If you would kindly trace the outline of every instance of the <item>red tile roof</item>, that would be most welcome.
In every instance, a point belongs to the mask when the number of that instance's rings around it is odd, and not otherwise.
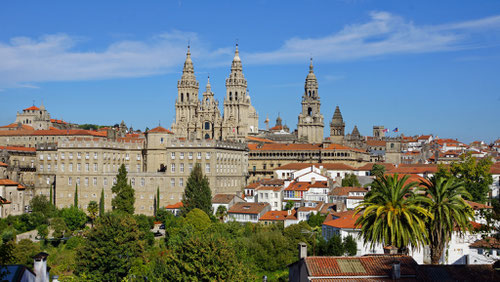
[[[289,163],[274,169],[275,170],[300,170],[309,167],[314,166],[318,169],[321,165],[324,169],[329,170],[349,170],[354,171],[357,169],[349,165],[342,163]]]
[[[6,163],[0,162],[0,167],[7,167],[8,165]]]
[[[367,146],[381,146],[385,147],[386,145],[386,141],[380,140],[367,140],[366,142]]]
[[[227,213],[235,213],[254,214],[258,214],[264,210],[265,208],[269,206],[269,203],[251,203],[239,202],[241,203],[236,203],[229,209]]]
[[[260,221],[283,221],[286,219],[290,219],[291,217],[295,217],[296,211],[297,210],[291,210],[289,215],[288,212],[290,211],[269,211],[265,213],[265,214],[261,216]]]
[[[249,142],[252,141],[256,142],[271,143],[276,143],[273,141],[268,139],[255,137],[251,136],[247,136],[246,138]]]
[[[36,148],[29,147],[15,146],[0,146],[0,150],[15,151],[21,151],[32,152],[36,152]]]
[[[171,131],[160,126],[157,127],[150,130],[149,129],[149,133],[164,133],[173,134],[173,132],[171,132]]]
[[[227,204],[231,202],[236,196],[235,194],[216,194],[212,199],[212,203],[218,203]]]
[[[28,108],[23,109],[23,111],[34,110],[41,110],[39,108],[33,105],[34,106],[32,106]]]
[[[5,204],[10,204],[11,202],[0,196],[0,204],[4,205]]]
[[[329,194],[329,195],[338,196],[348,196],[349,192],[363,192],[367,193],[368,191],[368,189],[361,187],[335,187]]]
[[[396,173],[403,174],[418,174],[431,173],[435,173],[439,170],[437,169],[439,168],[437,164],[400,164],[399,167],[392,169],[386,172],[392,174]]]
[[[18,128],[19,124],[17,123],[13,123],[5,126],[1,126],[0,128]],[[31,126],[23,124],[21,124],[21,129],[26,130],[33,130],[35,129]]]
[[[396,168],[395,167],[392,163],[368,163],[356,169],[359,171],[371,171],[373,167],[374,164],[382,165],[383,166],[386,168],[386,171]]]
[[[428,180],[427,179],[416,174],[398,174],[398,179],[400,179],[407,175],[408,176],[409,176],[406,181],[405,184],[406,185],[412,182],[416,182],[420,184],[423,181],[428,182]],[[393,176],[395,175],[391,173],[387,173],[383,175],[389,175]]]
[[[355,223],[357,219],[361,216],[360,214],[354,215],[355,211],[353,210],[348,210],[350,211],[340,212],[335,212],[327,215],[326,219],[324,220],[323,225],[325,225],[341,229],[356,229],[360,228],[360,226],[356,226]]]
[[[367,256],[355,257],[308,257],[304,258],[309,276],[312,277],[332,278],[337,277],[349,280],[347,278],[354,279],[358,276],[360,278],[368,278],[365,276],[376,276],[377,279],[384,278],[390,278],[392,266],[396,260],[401,264],[400,269],[402,278],[410,276],[416,277],[418,275],[417,271],[418,265],[412,257],[403,255],[365,255]]]
[[[307,182],[291,182],[289,186],[284,189],[287,191],[308,191],[311,185],[311,183]]]
[[[17,186],[20,184],[17,182],[13,181],[9,179],[0,179],[0,185],[9,186]]]
[[[487,209],[491,209],[494,207],[483,204],[474,202],[473,201],[465,200],[466,203],[470,205],[473,210]]]
[[[183,207],[183,203],[181,202],[177,202],[177,203],[165,206],[165,209],[181,209],[179,208]]]
[[[479,248],[496,249],[500,249],[500,240],[497,239],[493,237],[487,237],[483,239],[476,241],[468,246],[475,248]]]

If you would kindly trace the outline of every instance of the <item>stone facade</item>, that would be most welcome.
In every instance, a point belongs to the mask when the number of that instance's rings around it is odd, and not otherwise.
[[[218,101],[214,99],[214,94],[211,90],[210,81],[207,82],[206,90],[203,94],[201,102],[198,97],[199,84],[195,77],[193,64],[189,47],[184,65],[183,72],[181,79],[178,83],[178,96],[176,102],[176,119],[172,126],[172,130],[177,136],[190,139],[204,139],[227,140],[244,142],[249,134],[256,134],[258,131],[258,115],[251,103],[247,88],[247,82],[243,73],[242,63],[239,54],[238,46],[236,46],[235,54],[232,62],[230,75],[226,80],[226,95],[224,101],[224,111],[222,116],[220,112]]]
[[[336,108],[330,124],[330,141],[333,143],[339,144],[343,144],[344,140],[345,123],[342,116],[338,105]]]
[[[309,69],[309,73],[306,78],[303,97],[302,98],[302,112],[299,114],[297,127],[298,133],[298,139],[305,141],[308,143],[323,143],[323,133],[324,125],[323,116],[320,111],[320,105],[321,107],[320,98],[318,92],[318,84],[317,79],[313,71],[312,58]]]

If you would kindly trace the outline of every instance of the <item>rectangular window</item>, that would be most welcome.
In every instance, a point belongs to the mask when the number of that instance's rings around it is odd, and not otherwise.
[[[77,154],[77,159],[81,159],[81,154],[79,151]]]
[[[86,154],[85,159],[89,159],[90,157],[90,156],[89,152],[86,152]]]
[[[143,178],[141,178],[141,186],[144,186],[145,184],[145,179]]]
[[[191,173],[193,169],[193,165],[191,162],[189,165],[189,172]]]
[[[73,159],[73,153],[69,153],[69,159]]]
[[[171,172],[174,173],[175,173],[175,164],[172,163],[171,166]]]
[[[141,170],[141,166],[139,163],[136,168],[137,172],[140,172]]]
[[[103,183],[104,181],[104,186],[107,186],[108,185],[108,181],[107,178],[104,178]]]
[[[175,159],[175,152],[172,152],[171,155],[171,159]]]
[[[87,177],[85,177],[84,182],[85,182],[85,186],[88,186],[89,184],[89,178]]]
[[[97,159],[98,157],[98,153],[96,152],[94,152],[94,159]]]
[[[77,185],[80,185],[80,179],[81,178],[77,177],[76,182]]]
[[[96,163],[94,163],[94,172],[97,172],[98,170],[98,164]]]
[[[136,158],[139,162],[141,159],[141,158],[140,154],[137,154]]]
[[[47,154],[47,160],[51,160],[51,154]]]
[[[93,180],[93,185],[96,186],[97,186],[97,177],[94,177]]]
[[[184,182],[183,184],[183,178],[180,178],[179,181],[179,186],[182,187],[183,187]]]
[[[179,168],[181,173],[185,172],[184,171],[184,163],[181,163]]]
[[[63,162],[61,165],[61,172],[64,172],[65,168],[65,164]]]
[[[85,171],[88,172],[91,170],[89,169],[90,167],[88,163],[86,163],[85,166]]]
[[[200,153],[199,151],[197,154],[197,159],[201,159],[202,155],[201,151]]]
[[[129,153],[126,153],[126,160],[129,160]]]
[[[184,152],[181,152],[180,155],[180,159],[184,159]]]
[[[73,170],[73,165],[71,162],[69,165],[69,171],[72,172]]]
[[[175,187],[175,179],[173,178],[171,178],[171,187]]]
[[[72,177],[68,177],[68,185],[72,185]]]
[[[80,172],[81,170],[81,165],[79,162],[77,165],[77,171]]]
[[[206,158],[207,160],[210,159],[211,154],[209,153],[211,152],[207,152],[206,154]]]
[[[40,154],[39,157],[40,160],[43,160],[44,159],[43,154]]]
[[[210,173],[210,164],[205,164],[205,173]]]
[[[47,167],[47,171],[50,172],[51,170],[51,164],[48,164]]]
[[[193,152],[189,152],[188,158],[191,159],[193,159]]]
[[[65,159],[65,153],[63,152],[61,152],[61,159]]]
[[[128,164],[124,167],[126,167],[126,171],[129,172],[129,165]]]
[[[131,181],[131,183],[134,187],[135,185],[135,178],[132,178]]]
[[[44,167],[43,164],[40,164],[40,171],[43,172],[44,171]]]

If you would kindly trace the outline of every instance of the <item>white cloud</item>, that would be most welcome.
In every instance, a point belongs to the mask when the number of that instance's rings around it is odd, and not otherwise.
[[[267,52],[247,54],[247,59],[250,63],[261,64],[274,64],[278,63],[303,62],[311,55],[316,59],[323,62],[342,61],[393,54],[414,53],[424,53],[465,49],[480,47],[477,43],[472,44],[469,40],[472,33],[480,32],[500,28],[500,15],[481,19],[450,24],[430,26],[419,26],[396,15],[386,12],[376,12],[370,12],[370,18],[369,22],[347,25],[341,30],[328,36],[317,38],[292,38],[288,40],[278,50]]]
[[[38,82],[87,80],[147,76],[175,71],[179,71],[185,58],[186,44],[190,39],[193,57],[197,60],[195,67],[227,65],[232,57],[233,47],[229,46],[216,49],[210,47],[199,39],[196,33],[173,31],[154,36],[146,40],[119,39],[101,50],[88,50],[79,49],[80,44],[88,39],[62,34],[45,35],[39,38],[17,37],[7,42],[0,42],[0,84],[1,88],[12,87],[28,87],[35,88]],[[302,38],[296,37],[285,41],[282,46],[276,50],[258,53],[243,52],[242,56],[245,64],[265,65],[269,64],[302,63],[311,55],[318,61],[331,62],[397,54],[438,52],[483,47],[482,43],[471,40],[474,34],[500,28],[500,15],[476,20],[439,25],[420,26],[399,16],[386,12],[370,12],[368,22],[346,25],[339,31],[323,37],[315,38]]]

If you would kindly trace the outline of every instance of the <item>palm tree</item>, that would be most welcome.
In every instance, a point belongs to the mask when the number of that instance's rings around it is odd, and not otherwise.
[[[427,242],[427,232],[425,223],[428,217],[433,217],[422,205],[430,200],[420,195],[414,193],[412,189],[419,184],[416,182],[407,183],[408,176],[401,177],[397,174],[392,175],[386,175],[377,178],[373,183],[371,191],[366,196],[364,200],[356,209],[355,214],[362,214],[356,221],[356,226],[361,226],[361,235],[365,244],[369,243],[372,248],[377,244],[397,247],[400,251],[404,250],[409,246],[418,248]]]
[[[431,201],[426,203],[426,207],[433,217],[427,224],[427,228],[429,236],[429,243],[431,254],[431,264],[438,264],[444,250],[445,245],[449,242],[453,231],[457,229],[460,233],[470,228],[470,222],[474,217],[474,213],[471,207],[465,202],[463,197],[471,198],[471,196],[461,182],[459,182],[453,178],[437,177],[433,176],[426,181],[420,183],[425,186],[425,194]]]

